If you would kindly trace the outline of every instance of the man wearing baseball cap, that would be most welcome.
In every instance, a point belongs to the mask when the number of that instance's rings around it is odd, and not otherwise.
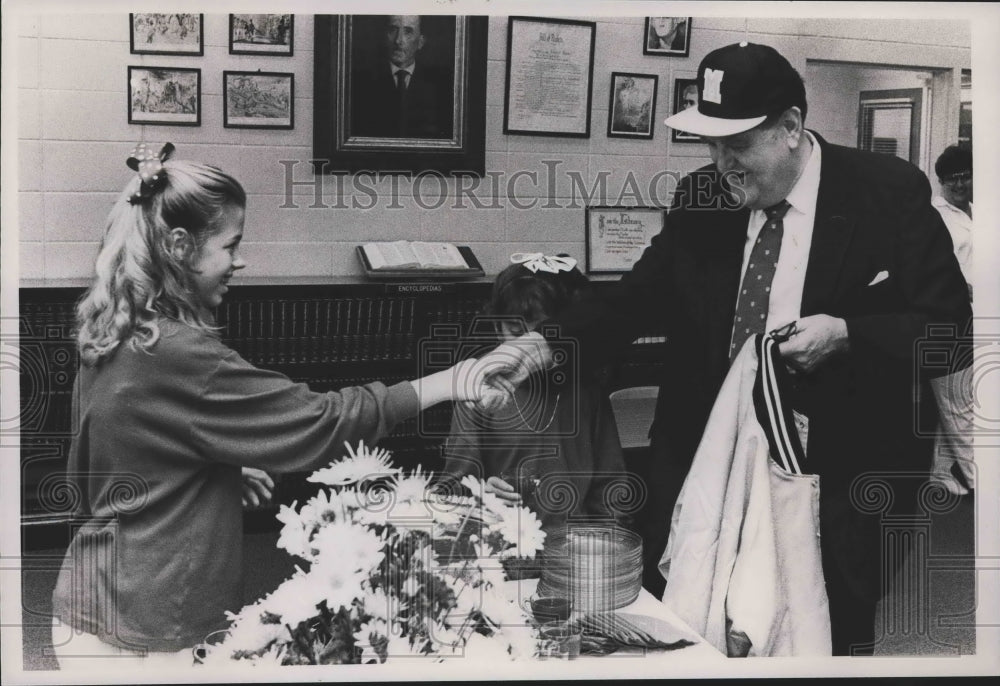
[[[829,600],[834,655],[872,653],[876,607],[895,568],[883,559],[883,525],[888,518],[916,508],[916,495],[929,467],[932,440],[915,435],[914,385],[948,369],[925,369],[918,351],[930,325],[949,326],[964,334],[971,317],[968,293],[946,229],[932,204],[929,181],[919,169],[895,157],[832,145],[804,127],[807,111],[805,87],[797,71],[772,47],[744,42],[719,48],[704,57],[697,72],[698,104],[665,120],[667,125],[702,137],[714,162],[680,181],[662,231],[611,293],[580,304],[554,320],[562,337],[578,339],[583,370],[612,360],[655,321],[665,327],[668,342],[644,479],[648,495],[635,523],[644,540],[644,586],[656,595],[665,583],[657,567],[665,548],[674,505],[729,365],[749,337],[787,325],[792,334],[779,349],[796,380],[795,407],[809,418],[804,471],[820,475],[819,512],[823,566]],[[549,363],[541,335],[533,333],[497,351],[497,363],[507,381],[519,382],[525,374]]]

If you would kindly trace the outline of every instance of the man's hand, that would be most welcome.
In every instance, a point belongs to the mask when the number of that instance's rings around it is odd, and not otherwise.
[[[542,336],[536,332],[531,332],[505,343],[478,359],[476,385],[482,390],[479,400],[482,408],[488,411],[497,409],[509,400],[517,386],[533,374],[548,369],[552,360],[552,354],[548,344]]]
[[[255,507],[270,500],[273,493],[274,483],[272,479],[265,471],[256,468],[242,467],[242,502],[244,507],[249,505]]]
[[[831,356],[848,351],[850,346],[846,322],[842,319],[823,314],[800,318],[796,323],[796,332],[786,341],[778,345],[781,355],[792,370],[799,373],[809,373]]]

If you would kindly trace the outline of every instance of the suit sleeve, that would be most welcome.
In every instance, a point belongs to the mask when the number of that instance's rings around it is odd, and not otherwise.
[[[584,510],[587,514],[611,515],[608,502],[618,493],[607,489],[614,489],[626,476],[626,468],[616,422],[608,395],[603,387],[598,387],[593,394],[594,410],[591,416],[592,453],[594,457],[594,477],[588,490]],[[628,492],[623,489],[622,493]]]
[[[896,311],[845,317],[853,354],[876,359],[890,359],[912,365],[919,363],[917,342],[927,338],[931,326],[953,327],[958,338],[971,333],[971,308],[967,288],[954,253],[950,236],[939,215],[930,202],[930,187],[926,178],[921,174],[906,186],[898,204],[900,215],[897,220],[892,271],[904,305]],[[921,368],[922,375],[933,376],[935,371]],[[956,369],[939,368],[936,373],[945,373]]]
[[[664,328],[669,326],[666,303],[671,299],[670,279],[672,271],[671,263],[676,229],[675,212],[681,209],[681,200],[686,204],[701,196],[694,193],[696,172],[682,179],[674,195],[675,202],[664,222],[664,228],[653,238],[631,270],[609,289],[597,292],[568,308],[546,324],[558,325],[550,329],[544,325],[539,330],[557,332],[558,336],[574,345],[578,344],[582,369],[586,374],[612,362],[638,335],[654,326]]]
[[[281,472],[305,471],[322,466],[344,454],[344,442],[354,444],[361,440],[371,446],[390,432],[398,422],[417,414],[419,408],[417,395],[409,381],[387,387],[379,382],[345,388],[338,392],[314,393],[305,384],[293,382],[282,374],[256,368],[231,351],[220,359],[213,373],[208,376],[200,396],[201,408],[194,416],[191,429],[195,444],[204,458],[208,460]]]

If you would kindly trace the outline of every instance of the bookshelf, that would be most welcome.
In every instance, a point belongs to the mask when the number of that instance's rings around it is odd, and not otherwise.
[[[491,283],[487,278],[455,282],[374,283],[351,277],[322,282],[302,279],[246,279],[234,285],[216,315],[224,341],[254,365],[278,371],[321,392],[381,379],[388,384],[412,378],[437,368],[421,359],[430,341],[437,350],[459,342],[487,301]],[[21,491],[24,549],[65,546],[68,514],[72,509],[74,496],[62,477],[76,423],[72,410],[72,392],[78,361],[73,335],[74,306],[86,282],[24,282],[19,292],[20,313]],[[420,464],[433,471],[442,464],[441,447],[451,421],[451,407],[443,403],[402,424],[380,444],[393,452],[395,462],[408,469]],[[638,341],[613,372],[612,386],[645,385],[662,354],[663,339],[654,331]],[[305,481],[305,473],[278,476],[274,502],[246,512],[245,523],[249,529],[277,529],[275,515],[278,505],[307,498],[315,487]],[[597,281],[598,289],[609,283]]]

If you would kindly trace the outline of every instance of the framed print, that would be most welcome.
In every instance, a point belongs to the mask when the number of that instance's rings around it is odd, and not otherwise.
[[[504,133],[572,137],[589,137],[594,51],[595,22],[527,17],[509,17],[508,29],[504,123]]]
[[[689,55],[690,45],[691,17],[646,17],[643,49],[643,53],[647,55],[680,56],[686,57]]]
[[[203,56],[203,14],[184,14],[174,13],[170,14],[130,13],[130,50],[132,54],[155,54]]]
[[[294,129],[294,73],[229,71],[223,71],[224,128],[280,129]]]
[[[130,124],[153,124],[187,126],[200,126],[201,102],[201,70],[194,68],[164,67],[128,66],[128,120]]]
[[[679,78],[674,80],[674,93],[672,114],[676,114],[682,110],[698,106],[698,100],[697,79],[691,78]],[[700,136],[675,129],[671,129],[671,141],[676,142],[701,142]]]
[[[608,114],[608,137],[653,139],[658,77],[654,75],[612,72],[611,79]]]
[[[586,208],[586,270],[588,274],[619,274],[629,271],[653,238],[662,230],[666,213],[666,208],[643,206],[592,206]]]
[[[481,175],[485,174],[485,130],[487,18],[482,16],[317,15],[315,19],[314,163],[317,173],[343,173],[372,170],[387,173],[405,173],[426,171]]]
[[[294,14],[229,14],[229,54],[238,54],[293,56],[294,34]]]

